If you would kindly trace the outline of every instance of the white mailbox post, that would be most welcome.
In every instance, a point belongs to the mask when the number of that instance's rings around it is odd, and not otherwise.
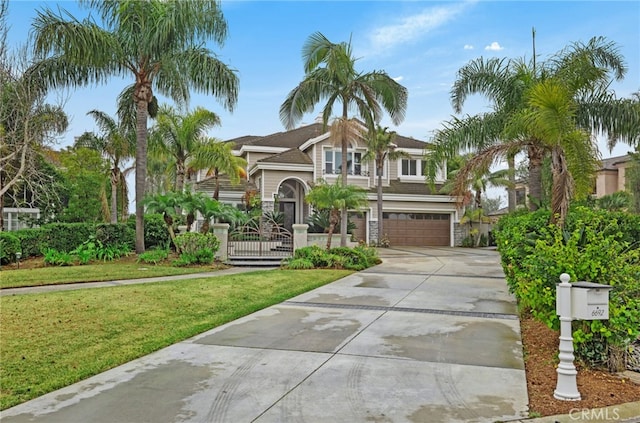
[[[558,377],[554,397],[561,400],[581,400],[576,381],[577,371],[574,365],[573,343],[571,323],[573,319],[586,320],[607,320],[609,315],[609,290],[613,288],[608,285],[586,282],[569,283],[570,277],[567,273],[563,273],[560,277],[561,283],[556,286],[556,309],[560,321],[559,364],[557,370]]]

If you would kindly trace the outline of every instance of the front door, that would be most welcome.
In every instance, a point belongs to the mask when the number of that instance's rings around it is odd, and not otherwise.
[[[283,201],[279,201],[279,210],[284,216],[284,228],[289,231],[293,232],[292,226],[295,222],[296,210],[295,206],[296,204],[295,202]]]

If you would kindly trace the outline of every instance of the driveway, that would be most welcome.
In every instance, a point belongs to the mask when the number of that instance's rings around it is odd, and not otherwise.
[[[202,334],[86,380],[2,412],[2,423],[31,422],[114,422],[312,422],[491,422],[520,419],[527,416],[527,393],[519,327],[514,299],[508,292],[496,252],[482,249],[412,248],[380,249],[383,263]]]

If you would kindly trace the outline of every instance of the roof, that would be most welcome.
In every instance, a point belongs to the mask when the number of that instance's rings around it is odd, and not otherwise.
[[[248,183],[246,179],[241,179],[239,184],[232,184],[228,176],[224,175],[220,175],[219,178],[220,192],[227,192],[232,191],[243,192],[251,189],[255,189],[255,185],[252,183]],[[200,181],[195,183],[198,191],[215,191],[216,182],[216,178],[213,176],[204,179]]]
[[[391,180],[389,186],[383,186],[383,194],[392,194],[415,195],[443,195],[438,192],[442,185],[435,185],[435,191],[431,189],[430,185],[425,182],[421,183],[409,182],[403,182],[396,180]],[[378,190],[373,186],[372,191]]]
[[[307,164],[312,165],[313,163],[312,159],[305,153],[296,148],[292,148],[288,150],[257,161],[257,163],[274,163],[297,164]]]
[[[617,165],[631,161],[631,159],[630,155],[622,155],[624,156],[619,156],[608,158],[601,160],[602,165],[601,170],[613,170],[617,169]]]
[[[276,147],[292,149],[301,147],[305,143],[310,140],[318,137],[328,132],[328,130],[323,130],[323,123],[315,123],[303,126],[287,131],[274,133],[266,136],[244,136],[229,140],[226,142],[233,142],[238,150],[244,146]],[[397,134],[395,138],[394,143],[400,148],[413,148],[420,149],[424,148],[427,144],[426,142]]]

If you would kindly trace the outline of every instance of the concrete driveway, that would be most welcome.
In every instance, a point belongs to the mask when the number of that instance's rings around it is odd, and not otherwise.
[[[521,419],[527,415],[527,393],[520,334],[514,299],[509,295],[496,251],[476,249],[430,248],[380,249],[383,263],[207,332],[81,382],[2,412],[2,423],[31,422],[135,423],[142,422],[331,422],[491,422]]]

